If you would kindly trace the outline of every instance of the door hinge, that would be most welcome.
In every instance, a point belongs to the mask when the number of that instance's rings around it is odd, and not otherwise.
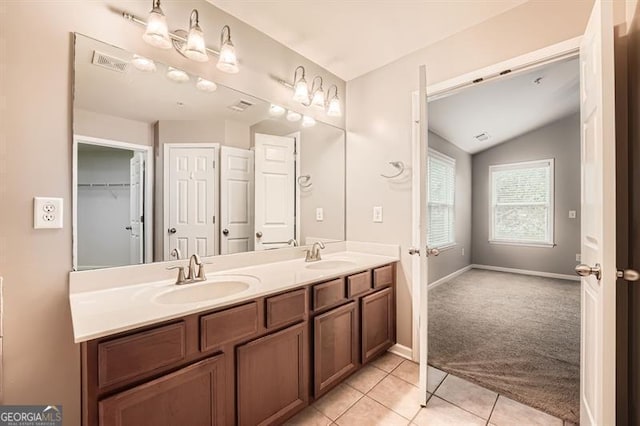
[[[214,214],[213,219],[213,224],[217,223],[216,222],[216,218]]]

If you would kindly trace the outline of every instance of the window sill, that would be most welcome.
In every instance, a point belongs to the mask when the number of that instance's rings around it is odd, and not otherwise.
[[[552,248],[557,245],[554,243],[542,243],[522,242],[510,241],[488,240],[489,244],[499,245],[520,246],[525,247],[548,248]]]

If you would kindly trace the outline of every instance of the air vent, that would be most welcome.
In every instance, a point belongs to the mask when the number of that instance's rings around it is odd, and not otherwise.
[[[485,132],[475,136],[475,139],[478,141],[482,142],[487,141],[491,136],[487,133]]]
[[[250,101],[241,100],[237,103],[229,106],[228,108],[234,111],[239,112],[243,112],[248,108],[253,105]]]
[[[93,56],[92,62],[93,64],[113,71],[122,73],[126,71],[128,67],[128,62],[123,60],[119,58],[114,57],[95,50]]]

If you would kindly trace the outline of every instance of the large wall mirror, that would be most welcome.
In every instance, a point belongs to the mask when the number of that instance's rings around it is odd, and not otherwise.
[[[199,78],[165,64],[151,63],[133,53],[76,33],[75,42],[74,132],[74,269],[82,270],[188,258],[193,252],[203,256],[282,248],[298,244],[340,241],[345,239],[345,131],[333,126],[305,118],[247,94]]]

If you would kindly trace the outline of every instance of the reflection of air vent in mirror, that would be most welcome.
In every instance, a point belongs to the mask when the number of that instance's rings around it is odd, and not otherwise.
[[[92,62],[95,65],[117,72],[125,72],[128,67],[128,62],[124,60],[105,54],[96,50],[94,50]]]
[[[229,106],[228,108],[234,111],[239,112],[243,112],[248,108],[253,105],[252,103],[244,100],[241,100],[237,103]]]
[[[475,136],[475,139],[478,141],[482,142],[487,141],[490,137],[491,136],[487,133],[485,132]]]

